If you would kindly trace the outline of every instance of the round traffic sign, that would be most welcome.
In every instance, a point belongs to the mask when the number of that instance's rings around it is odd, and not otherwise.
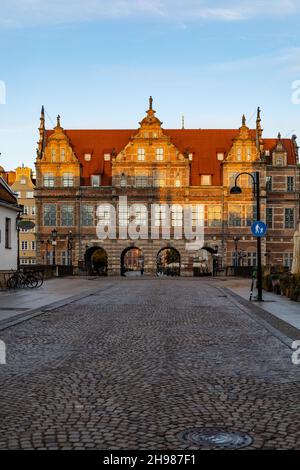
[[[266,235],[267,231],[267,226],[264,222],[260,221],[255,221],[251,227],[252,234],[256,237],[263,237]]]

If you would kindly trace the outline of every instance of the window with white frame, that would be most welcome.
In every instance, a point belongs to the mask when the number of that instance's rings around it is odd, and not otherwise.
[[[21,243],[21,247],[22,251],[28,250],[28,241],[22,241]]]
[[[104,154],[104,161],[110,161],[111,159],[111,155],[109,153],[105,153],[107,154]]]
[[[63,186],[66,187],[73,187],[74,185],[74,177],[73,173],[64,173],[63,176]]]
[[[120,187],[124,187],[123,188],[127,186],[127,177],[125,175],[121,175],[120,178]]]
[[[178,176],[175,180],[175,187],[181,187],[181,181],[179,177]]]
[[[64,162],[65,160],[65,148],[62,148],[61,151],[61,161]]]
[[[251,159],[251,148],[247,148],[247,154],[246,152],[247,157],[247,161],[250,161]]]
[[[84,156],[84,160],[88,162],[91,161],[92,156],[91,155],[90,153],[86,153]]]
[[[51,154],[52,162],[55,162],[56,160],[56,149],[52,148],[51,150]]]
[[[290,192],[294,192],[294,177],[292,176],[287,176],[287,191]]]
[[[36,248],[36,242],[35,241],[31,241],[31,250],[35,250]]]
[[[290,229],[294,229],[295,227],[295,212],[294,208],[285,208],[285,228]]]
[[[248,252],[246,255],[246,261],[248,266],[253,267],[257,266],[257,253],[255,252]]]
[[[36,207],[35,206],[31,206],[31,215],[36,215]]]
[[[143,148],[138,148],[138,161],[145,161],[145,149]]]
[[[74,206],[70,205],[63,205],[62,204],[60,213],[61,215],[61,226],[68,226],[66,227],[74,226]]]
[[[32,191],[27,191],[26,194],[26,198],[30,199],[34,198],[34,192]]]
[[[23,185],[27,184],[26,183],[26,179],[25,178],[21,178],[20,183]]]
[[[44,187],[53,188],[54,186],[54,174],[52,173],[46,173],[44,176]]]
[[[240,161],[242,160],[242,149],[240,148],[238,148],[237,153],[237,160]]]
[[[164,149],[162,148],[157,148],[156,151],[156,160],[159,161],[163,161],[164,159]]]

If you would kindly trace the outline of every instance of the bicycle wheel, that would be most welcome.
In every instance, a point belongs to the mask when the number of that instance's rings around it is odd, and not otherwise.
[[[26,283],[26,287],[31,288],[36,288],[38,285],[38,280],[36,276],[28,273],[25,277],[24,275],[24,282]]]

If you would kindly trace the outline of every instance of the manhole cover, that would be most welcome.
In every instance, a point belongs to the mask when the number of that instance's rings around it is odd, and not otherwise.
[[[180,433],[179,436],[180,440],[185,444],[190,445],[194,445],[216,447],[226,449],[236,449],[246,447],[250,445],[254,441],[251,437],[245,433],[232,431],[220,428],[191,428],[187,430]]]

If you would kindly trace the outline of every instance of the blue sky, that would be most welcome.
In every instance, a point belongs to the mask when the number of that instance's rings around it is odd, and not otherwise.
[[[12,170],[20,164],[34,165],[40,110],[43,103],[48,114],[47,127],[52,129],[57,114],[61,115],[62,125],[66,128],[136,128],[147,108],[149,94],[153,95],[158,117],[163,121],[166,128],[179,128],[184,113],[186,128],[239,128],[243,112],[255,124],[254,113],[258,105],[262,108],[263,125],[266,137],[276,135],[280,131],[283,136],[300,135],[300,106],[292,103],[292,83],[300,79],[300,1],[284,0],[237,1],[233,0],[212,1],[200,0],[59,0],[0,0],[0,99],[3,103],[3,82],[6,87],[6,104],[0,104],[0,165]]]

